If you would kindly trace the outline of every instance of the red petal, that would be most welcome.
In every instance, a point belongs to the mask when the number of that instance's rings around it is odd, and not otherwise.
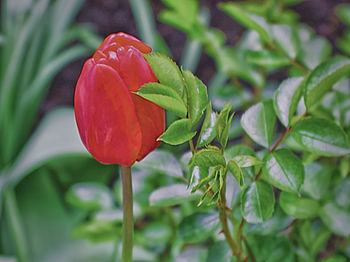
[[[139,50],[140,52],[145,53],[150,53],[152,50],[152,48],[133,36],[130,35],[122,32],[111,34],[102,42],[102,43],[97,50],[99,50],[103,51],[112,46],[116,44],[118,44],[125,47],[128,46],[132,46]]]
[[[121,77],[130,91],[135,92],[144,84],[150,82],[156,82],[158,81],[153,71],[148,63],[141,53],[135,48],[130,46],[126,48],[119,48],[117,51],[117,56],[119,59],[119,73]]]
[[[76,119],[80,135],[85,146],[95,159],[102,163],[109,164],[118,164],[126,166],[131,166],[135,161],[140,151],[142,136],[140,126],[130,94],[124,83],[116,71],[112,68],[103,64],[96,64],[93,59],[89,59],[85,64],[78,81],[75,93],[75,111]]]
[[[138,161],[142,160],[146,155],[155,149],[160,145],[160,141],[155,140],[164,132],[165,126],[165,114],[164,109],[149,101],[144,99],[136,94],[131,94],[131,96],[135,106],[137,116],[140,124],[142,135],[142,146],[137,158]]]

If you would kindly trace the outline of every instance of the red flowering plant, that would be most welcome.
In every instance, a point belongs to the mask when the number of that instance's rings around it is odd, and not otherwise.
[[[106,164],[118,164],[129,167],[133,165],[136,160],[140,161],[150,152],[158,147],[161,142],[156,139],[163,133],[165,126],[165,114],[162,108],[146,100],[135,94],[143,84],[157,82],[157,78],[143,55],[151,52],[151,48],[134,37],[124,33],[116,33],[107,37],[96,51],[92,58],[88,59],[85,64],[78,80],[75,93],[75,114],[78,127],[81,138],[88,151],[100,162]]]
[[[303,253],[304,261],[315,261],[332,233],[342,241],[350,235],[349,229],[342,230],[342,225],[348,225],[349,213],[338,206],[345,204],[330,199],[329,195],[313,189],[315,173],[337,156],[340,164],[339,172],[344,178],[349,172],[348,155],[350,151],[348,140],[349,122],[343,111],[330,117],[323,114],[325,94],[333,94],[332,100],[341,92],[348,97],[348,93],[333,89],[336,83],[350,73],[350,61],[347,57],[320,58],[315,62],[306,57],[312,36],[301,45],[302,39],[294,39],[296,27],[287,25],[274,24],[274,20],[252,13],[250,9],[235,3],[223,3],[218,7],[250,30],[235,47],[225,46],[221,32],[207,26],[201,19],[196,1],[179,1],[171,0],[163,2],[170,8],[161,12],[160,17],[163,21],[183,31],[192,39],[203,45],[208,55],[212,56],[220,72],[216,75],[210,88],[212,103],[208,101],[207,88],[191,71],[180,68],[168,57],[160,53],[152,53],[149,47],[133,37],[120,33],[109,36],[85,65],[77,85],[75,100],[76,117],[81,137],[89,152],[101,163],[122,164],[123,204],[123,261],[131,261],[133,228],[130,166],[142,159],[159,145],[159,140],[171,145],[180,145],[188,142],[190,151],[181,158],[186,167],[184,172],[172,163],[171,153],[157,153],[169,161],[166,172],[160,167],[155,167],[158,163],[147,158],[136,165],[152,170],[156,169],[175,177],[175,183],[157,188],[150,193],[148,205],[155,207],[174,206],[194,201],[201,208],[192,212],[183,211],[180,223],[170,214],[171,225],[179,231],[162,237],[168,241],[175,240],[163,251],[159,251],[159,256],[171,259],[186,257],[187,244],[199,243],[203,246],[209,243],[214,243],[206,254],[206,261],[215,261],[222,253],[223,261],[267,261],[260,247],[264,245],[271,247],[283,246],[281,253],[274,256],[275,261],[281,261],[286,257],[290,262],[300,255],[292,245],[296,240]],[[262,99],[261,91],[266,85],[266,74],[272,69],[287,67],[291,69],[288,78],[274,90],[272,99]],[[307,245],[299,239],[288,239],[275,233],[290,231],[297,235],[300,230],[306,230],[308,235]],[[230,79],[230,90],[247,100],[231,103],[222,87]],[[239,125],[239,134],[243,134],[242,144],[229,145],[229,138],[233,137],[231,127]],[[164,109],[175,117],[164,132]],[[241,94],[246,83],[253,86],[254,94],[248,98]],[[232,108],[243,108],[240,121],[233,122]],[[315,187],[328,188],[330,179],[326,178]],[[150,225],[156,228],[151,232],[161,231],[159,225]],[[281,134],[275,134],[276,125],[282,130]],[[322,235],[322,243],[316,241],[318,235]],[[214,232],[222,233],[223,242]],[[186,26],[178,22],[186,19]],[[317,228],[315,237],[311,228]],[[184,10],[189,13],[188,17],[183,15]],[[268,241],[261,241],[268,234]],[[311,165],[317,158],[322,160]],[[337,185],[344,190],[347,186]],[[158,245],[160,250],[166,245]]]
[[[275,199],[273,186],[281,191],[280,204],[285,211],[295,217],[314,216],[317,203],[310,201],[312,208],[306,213],[293,213],[283,201],[289,203],[293,199],[297,201],[294,194],[299,192],[305,178],[303,162],[287,148],[278,149],[289,133],[297,143],[308,151],[327,156],[342,156],[350,151],[345,134],[339,127],[322,119],[312,118],[305,118],[306,112],[292,120],[290,114],[294,114],[296,109],[295,103],[286,111],[285,107],[291,98],[299,101],[302,94],[299,88],[306,88],[304,97],[306,108],[310,108],[317,97],[318,86],[314,86],[314,78],[319,76],[319,70],[324,70],[322,65],[306,78],[292,78],[282,84],[276,92],[274,101],[266,100],[252,106],[242,115],[241,125],[249,137],[258,144],[268,149],[261,157],[242,149],[228,153],[227,148],[233,117],[231,102],[224,106],[219,113],[215,113],[208,99],[206,86],[188,70],[181,69],[168,57],[159,53],[151,53],[151,48],[137,39],[124,33],[119,33],[108,36],[92,57],[85,64],[77,84],[75,96],[75,115],[81,138],[88,151],[101,163],[121,165],[123,192],[123,246],[122,261],[132,261],[133,229],[131,166],[159,146],[160,141],[173,145],[178,145],[188,142],[191,153],[188,158],[188,176],[182,178],[187,184],[187,189],[183,188],[184,184],[175,184],[173,188],[166,188],[167,194],[157,192],[150,196],[150,201],[163,206],[162,199],[172,205],[181,203],[182,198],[177,195],[189,189],[198,201],[198,206],[217,206],[218,214],[196,214],[190,220],[216,218],[233,256],[239,261],[249,261],[249,244],[242,235],[245,223],[261,223],[270,219],[274,211]],[[236,235],[232,234],[229,221],[231,209],[227,200],[228,173],[243,192],[241,194],[241,213],[238,220],[232,219]],[[349,60],[344,58],[336,58],[328,62],[334,67],[342,67],[346,74],[349,66]],[[273,135],[277,116],[286,128],[285,132],[274,142]],[[170,124],[164,133],[164,108],[178,118]],[[323,141],[324,129],[331,129],[333,137],[331,146],[323,146],[328,141]],[[327,88],[345,73],[331,73],[331,80],[322,86]],[[286,98],[285,85],[296,92],[292,97]],[[224,5],[223,8],[229,12],[236,6]],[[312,125],[317,125],[322,128],[315,130]],[[210,145],[216,137],[217,143]]]
[[[92,58],[88,59],[85,63],[76,86],[74,104],[76,120],[80,136],[86,148],[97,161],[106,164],[118,164],[122,166],[124,216],[123,261],[132,261],[132,238],[133,232],[132,195],[131,172],[130,168],[136,161],[140,161],[149,153],[158,147],[161,142],[156,139],[163,133],[165,126],[165,112],[161,107],[135,94],[142,85],[153,82],[157,82],[157,78],[143,55],[151,52],[151,48],[133,36],[124,33],[110,34],[98,48]]]

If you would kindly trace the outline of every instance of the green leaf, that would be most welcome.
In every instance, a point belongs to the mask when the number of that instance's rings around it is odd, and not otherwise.
[[[350,59],[343,57],[336,57],[324,62],[315,68],[310,74],[305,84],[305,95],[304,93],[306,107],[309,109],[318,103],[324,95],[332,89],[333,85],[343,77],[350,73]]]
[[[228,2],[230,3],[223,3],[219,4],[219,8],[223,11],[225,12],[236,20],[245,27],[252,30],[256,31],[260,36],[263,41],[267,43],[271,42],[270,33],[270,27],[266,21],[265,18],[262,17],[249,12],[240,7],[238,4],[232,3]]]
[[[346,210],[344,210],[344,208],[339,207],[335,204],[330,202],[326,204],[321,208],[320,216],[324,224],[333,232],[338,235],[348,237],[350,234],[350,212]]]
[[[181,119],[172,123],[168,128],[157,140],[160,140],[171,145],[178,145],[183,143],[186,142],[192,138],[193,138],[196,133],[191,131],[192,125],[191,120],[189,119]]]
[[[228,159],[234,158],[236,156],[242,155],[246,155],[255,156],[255,153],[253,149],[247,146],[242,144],[238,144],[227,148],[224,153],[224,156]]]
[[[349,179],[342,180],[342,182],[338,184],[333,192],[335,196],[335,202],[339,205],[337,206],[342,207],[347,210],[350,210],[350,199],[349,195],[350,191],[350,179],[348,178]]]
[[[291,135],[295,141],[309,151],[323,156],[338,156],[348,154],[350,150],[347,137],[343,130],[333,122],[325,119],[310,118],[301,121],[296,124],[292,130]]]
[[[271,26],[273,38],[275,43],[276,43],[277,48],[287,55],[290,59],[295,59],[299,50],[299,44],[297,40],[296,36],[291,27],[287,25],[274,25],[272,26]]]
[[[233,258],[228,245],[226,241],[224,240],[220,240],[214,243],[215,244],[210,245],[208,252],[207,259],[206,258],[205,262],[213,262],[211,261],[219,262],[223,262],[231,261],[233,260],[229,260]]]
[[[199,147],[207,145],[211,142],[212,142],[216,135],[216,127],[215,129],[217,117],[216,113],[212,111],[211,103],[209,102],[206,109],[206,113],[202,126],[200,133],[198,138],[197,147]]]
[[[231,173],[236,180],[239,185],[241,189],[243,189],[245,184],[244,179],[244,177],[241,169],[237,162],[235,160],[231,159],[227,164],[228,171]]]
[[[199,3],[195,0],[163,0],[163,3],[170,9],[163,10],[160,12],[159,17],[160,21],[171,25],[174,27],[179,29],[187,33],[190,33],[192,29],[194,24],[196,23],[199,12]]]
[[[191,190],[187,188],[187,184],[174,184],[162,187],[161,187],[152,192],[149,198],[149,202],[151,206],[167,206],[178,205],[183,203],[186,201],[198,200],[200,196],[200,195],[199,191],[198,193],[191,194]]]
[[[274,106],[276,114],[279,119],[284,126],[287,127],[291,124],[291,120],[298,106],[302,93],[303,81],[303,77],[294,77],[296,78],[291,78],[284,81],[280,84],[279,88],[275,91],[274,100]]]
[[[172,153],[158,149],[157,149],[146,156],[143,160],[139,162],[134,162],[136,163],[132,166],[138,169],[145,169],[166,174],[167,175],[174,177],[183,177],[182,167],[176,158]]]
[[[182,76],[180,71],[178,67],[175,62],[168,57],[162,54],[158,53],[150,53],[148,54],[144,54],[144,56],[150,65],[158,79],[160,83],[169,86],[179,93],[182,98],[184,94],[184,84]]]
[[[304,198],[298,198],[298,196],[292,193],[285,192],[281,192],[279,199],[279,203],[284,212],[296,219],[302,219],[313,218],[319,215],[320,206],[318,202],[312,199]]]
[[[69,190],[66,195],[66,200],[71,204],[79,208],[86,210],[92,210],[107,209],[113,207],[113,195],[107,187],[102,184],[95,183],[89,182],[91,183],[79,183],[72,186]]]
[[[150,244],[160,244],[167,243],[170,239],[172,235],[172,231],[169,225],[163,222],[157,222],[159,221],[155,222],[148,223],[142,233],[143,239],[142,241],[145,242],[146,246]]]
[[[298,57],[298,59],[310,69],[313,69],[318,66],[321,62],[325,61],[331,54],[332,50],[332,46],[331,45],[327,39],[319,36],[314,37],[314,38],[304,42],[302,42],[300,53]]]
[[[247,50],[246,55],[247,61],[253,64],[264,67],[268,68],[270,67],[274,68],[283,67],[289,65],[289,59],[273,51],[267,50]]]
[[[156,83],[147,83],[140,88],[136,93],[140,96],[156,104],[169,111],[182,118],[187,116],[187,109],[185,104],[178,92],[168,86],[162,84]]]
[[[301,188],[301,191],[304,192],[314,199],[319,200],[326,197],[329,192],[328,188],[330,184],[331,176],[332,169],[327,166],[323,165],[317,162],[313,162],[305,167],[305,177],[304,182]]]
[[[267,155],[266,159],[264,161],[264,167],[263,178],[271,184],[276,187],[284,191],[297,193],[304,181],[304,167],[300,159],[296,156],[288,149],[283,148],[275,151]]]
[[[85,216],[85,212],[80,212],[77,209],[73,210],[64,205],[63,199],[58,187],[57,181],[53,180],[52,170],[41,168],[33,173],[17,186],[17,194],[16,196],[21,213],[21,217],[26,224],[26,239],[28,239],[28,245],[30,252],[29,260],[41,262],[54,261],[59,257],[59,260],[80,262],[107,261],[112,255],[113,244],[105,243],[101,243],[98,245],[87,242],[89,241],[72,238],[72,230],[77,223]]]
[[[183,72],[183,74],[186,85],[188,105],[189,117],[194,125],[197,124],[201,117],[207,105],[207,89],[205,85],[189,71],[187,70]]]
[[[341,21],[349,27],[350,27],[350,4],[341,4],[336,7],[336,12],[337,16],[341,19]]]
[[[203,149],[194,154],[190,161],[190,164],[194,166],[211,167],[219,165],[224,166],[226,166],[226,162],[224,157],[219,150],[213,149]]]
[[[262,181],[256,181],[251,184],[245,188],[242,194],[242,202],[241,206],[242,214],[247,221],[247,222],[255,224],[264,222],[272,216],[274,209],[275,200],[274,193],[272,187],[268,184]]]
[[[207,255],[207,247],[197,246],[192,246],[194,247],[188,246],[186,247],[184,247],[181,253],[174,258],[173,262],[182,262],[186,261],[197,262],[204,262]]]
[[[218,116],[216,123],[216,132],[217,138],[223,149],[225,149],[229,137],[229,133],[231,125],[231,124],[234,114],[229,115],[232,108],[232,106],[230,105],[226,105],[221,111]]]
[[[13,185],[17,183],[33,170],[55,158],[69,154],[73,155],[90,157],[82,143],[79,136],[74,117],[74,111],[70,108],[61,108],[53,111],[46,115],[38,128],[30,139],[15,163],[12,170],[10,171],[9,180],[7,182]]]
[[[180,222],[179,229],[179,237],[184,241],[190,243],[197,243],[203,241],[209,237],[218,229],[219,225],[219,218],[216,212],[198,212],[186,217]]]
[[[259,103],[249,108],[242,116],[241,120],[241,124],[246,133],[257,143],[267,148],[270,148],[273,138],[276,119],[272,100],[269,99]]]
[[[262,162],[255,157],[250,155],[239,155],[234,157],[233,156],[233,160],[237,163],[240,168],[243,168],[258,165],[262,164]]]
[[[279,205],[277,205],[272,217],[266,221],[260,224],[257,224],[249,226],[249,233],[251,233],[265,236],[270,235],[276,235],[280,232],[287,228],[291,223],[292,222],[292,218],[286,215],[282,210]]]

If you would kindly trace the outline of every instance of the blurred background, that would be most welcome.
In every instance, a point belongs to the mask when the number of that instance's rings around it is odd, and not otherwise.
[[[0,44],[0,235],[0,262],[61,262],[118,261],[120,250],[121,222],[122,217],[119,175],[118,167],[101,165],[92,159],[83,147],[77,134],[72,110],[75,85],[85,60],[90,57],[104,37],[114,32],[125,32],[138,37],[156,50],[167,54],[186,69],[191,69],[208,87],[214,108],[219,109],[231,98],[239,116],[244,108],[261,98],[254,96],[261,86],[284,80],[289,73],[288,69],[274,70],[265,75],[266,79],[260,81],[238,72],[249,92],[224,91],[220,89],[229,79],[234,83],[237,79],[228,74],[216,55],[199,41],[185,28],[181,28],[160,14],[175,1],[144,0],[0,0],[1,23]],[[192,213],[197,203],[187,202],[174,210],[161,204],[149,207],[148,196],[160,186],[179,181],[179,177],[186,176],[187,146],[173,148],[162,145],[161,149],[146,161],[135,165],[134,176],[136,231],[135,261],[210,261],[204,244],[213,243],[208,238],[215,234],[216,226],[210,227],[195,239],[189,241],[193,247],[182,252],[183,243],[173,236],[180,219]],[[319,62],[334,53],[350,54],[350,39],[343,36],[349,28],[337,7],[349,0],[289,0],[285,6],[274,0],[250,1],[262,6],[263,13],[272,21],[280,19],[277,15],[288,9],[285,19],[291,24],[302,24],[306,31],[319,36],[324,56],[315,59]],[[239,44],[245,29],[217,7],[218,3],[228,1],[199,0],[200,16],[203,25],[216,30],[212,42],[221,46],[235,46]],[[242,129],[235,120],[230,142],[242,140]],[[236,65],[241,66],[239,59]]]

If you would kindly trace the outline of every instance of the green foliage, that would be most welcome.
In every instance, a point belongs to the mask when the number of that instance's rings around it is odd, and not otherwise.
[[[272,187],[268,184],[262,181],[251,182],[253,183],[246,187],[242,193],[242,201],[241,208],[243,217],[245,218],[247,222],[255,224],[256,223],[261,223],[265,221],[271,217],[274,211],[275,199]]]
[[[144,85],[138,90],[137,94],[142,97],[157,104],[170,112],[171,112],[180,117],[185,117],[187,113],[187,109],[181,97],[178,92],[173,89],[161,84],[157,83],[149,83]]]
[[[192,124],[191,125],[191,120],[189,119],[184,118],[176,121],[171,124],[168,128],[158,139],[169,144],[174,145],[182,144],[182,143],[186,142],[192,138],[196,133],[197,132],[191,132],[191,128]]]
[[[246,133],[257,143],[267,148],[271,146],[273,140],[276,118],[272,100],[266,100],[255,105],[249,108],[242,116],[241,120],[241,124]]]
[[[276,187],[283,191],[298,193],[301,186],[304,182],[304,167],[301,161],[298,157],[293,154],[289,149],[279,149],[268,155],[264,161],[264,170],[262,178],[263,178],[271,184]]]
[[[196,68],[200,49],[212,58],[217,70],[207,86],[190,71],[179,68],[171,58],[157,52],[145,55],[160,83],[147,83],[136,93],[174,114],[174,119],[169,121],[167,129],[158,139],[164,142],[161,149],[155,150],[133,166],[134,214],[135,218],[134,261],[277,261],[348,261],[350,228],[349,136],[350,132],[349,107],[349,78],[350,30],[346,28],[342,37],[335,41],[343,56],[339,56],[326,38],[316,35],[313,29],[299,22],[298,14],[290,8],[301,0],[226,2],[218,5],[218,9],[246,28],[235,45],[226,43],[226,36],[222,31],[208,25],[210,10],[203,8],[197,0],[163,0],[165,8],[159,12],[159,19],[187,34],[184,69]],[[120,256],[122,225],[122,191],[120,179],[111,178],[118,168],[99,165],[91,159],[79,141],[74,123],[73,112],[69,109],[61,109],[46,116],[35,132],[29,143],[26,143],[33,112],[28,105],[40,103],[44,87],[64,64],[84,54],[87,49],[83,46],[63,48],[64,42],[60,41],[81,1],[58,1],[50,16],[46,15],[40,19],[49,18],[51,25],[44,28],[35,14],[44,14],[49,1],[41,0],[42,6],[28,19],[24,36],[20,35],[17,42],[7,38],[11,24],[7,23],[0,36],[1,59],[0,76],[1,102],[0,125],[16,131],[22,125],[27,135],[7,133],[1,137],[0,192],[3,196],[0,252],[18,257],[20,261],[53,261],[57,257],[66,261],[109,261]],[[170,53],[162,39],[156,31],[149,2],[145,0],[138,2],[130,0],[143,39],[159,51]],[[88,28],[74,27],[68,30],[73,39],[83,39],[89,47],[97,44],[99,39]],[[342,4],[335,10],[342,23],[349,27],[349,4]],[[183,152],[186,146],[165,148],[164,144],[178,145],[188,142],[189,152]],[[45,51],[41,52],[38,44],[49,35],[50,40],[44,42]],[[57,8],[66,6],[66,13]],[[11,101],[19,102],[14,106],[10,106]],[[65,13],[65,19],[59,18],[61,13]],[[11,123],[12,112],[15,120]]]

